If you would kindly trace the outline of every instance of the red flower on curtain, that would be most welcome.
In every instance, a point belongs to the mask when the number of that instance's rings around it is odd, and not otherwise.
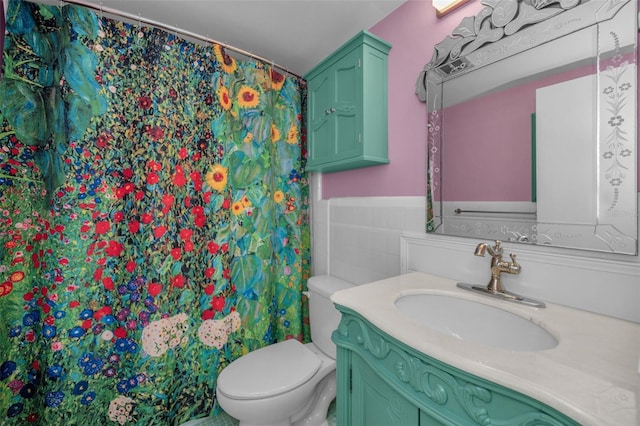
[[[190,177],[194,184],[194,190],[199,191],[203,190],[202,189],[202,176],[200,172],[194,171],[190,173]]]
[[[126,168],[121,171],[123,177],[128,180],[132,178],[133,176],[133,172],[130,168]]]
[[[178,274],[171,279],[171,284],[173,287],[180,288],[184,287],[185,283],[185,278],[182,274]]]
[[[13,283],[9,281],[7,281],[1,284],[0,287],[0,297],[5,296],[11,293],[13,289]]]
[[[110,222],[108,221],[100,221],[95,224],[95,233],[98,234],[103,234],[109,231],[110,229]]]
[[[147,174],[146,179],[147,184],[152,185],[156,184],[158,183],[160,179],[157,173],[153,172],[151,172]]]
[[[206,217],[203,215],[199,215],[194,218],[194,223],[198,228],[202,228],[205,226],[206,222]]]
[[[171,250],[170,253],[174,260],[179,260],[181,257],[181,249],[179,248],[175,248]]]
[[[155,228],[154,227],[153,231],[155,238],[160,238],[166,233],[167,229],[165,226],[159,226]]]
[[[158,283],[153,282],[149,284],[147,288],[147,292],[153,297],[155,297],[161,293],[162,289],[162,285]]]
[[[103,285],[106,290],[113,290],[114,288],[114,282],[112,278],[110,277],[106,277],[102,279],[102,281]]]
[[[114,257],[118,257],[123,252],[124,248],[123,244],[114,240],[110,240],[105,250],[105,253],[109,256]]]
[[[162,139],[164,138],[164,129],[161,127],[157,126],[153,126],[153,127],[148,128],[147,133],[151,140],[155,142],[157,142]]]
[[[162,196],[161,200],[164,206],[169,207],[171,207],[173,204],[175,200],[175,198],[173,195],[169,194],[166,194]]]
[[[140,224],[139,222],[135,220],[131,220],[129,223],[128,228],[129,232],[133,234],[137,233],[138,232],[140,228]]]
[[[183,168],[179,165],[177,167],[176,165],[176,170],[174,175],[173,178],[173,182],[175,186],[181,187],[186,184],[186,177],[185,177]]]
[[[214,310],[218,311],[222,311],[224,308],[226,300],[223,296],[214,296],[211,302],[211,306]]]
[[[93,317],[96,321],[100,321],[103,317],[107,315],[111,315],[113,309],[109,306],[103,306],[103,307],[94,312]]]
[[[153,160],[149,160],[147,163],[147,167],[153,171],[156,172],[162,170],[162,164],[158,162]]]
[[[183,241],[189,241],[191,238],[193,234],[193,231],[187,228],[184,228],[180,230],[179,234],[179,238]]]
[[[208,246],[208,251],[212,254],[216,254],[220,247],[219,246],[219,245],[212,241],[208,243],[207,248]]]
[[[95,143],[97,147],[101,149],[105,149],[112,138],[111,135],[110,135],[103,133],[96,138],[96,142]]]
[[[94,272],[93,277],[95,280],[100,281],[102,277],[103,272],[103,268],[97,268]]]
[[[152,99],[147,96],[142,96],[138,98],[138,106],[143,109],[146,110],[150,109],[152,106]]]

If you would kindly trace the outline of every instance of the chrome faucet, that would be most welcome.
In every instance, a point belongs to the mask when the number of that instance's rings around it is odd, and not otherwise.
[[[511,262],[504,261],[502,258],[503,250],[501,245],[501,241],[496,241],[494,246],[490,247],[487,243],[479,243],[475,250],[474,255],[484,257],[486,251],[492,256],[491,265],[491,278],[487,286],[487,291],[494,293],[506,293],[501,282],[501,275],[503,272],[516,275],[520,273],[521,267],[516,261],[516,255],[512,253],[510,254]]]
[[[484,257],[485,253],[489,253],[492,257],[490,266],[491,270],[491,278],[489,282],[486,286],[481,286],[463,283],[457,283],[458,287],[494,297],[535,307],[542,308],[546,306],[543,302],[527,298],[505,290],[502,285],[501,280],[501,273],[507,273],[517,275],[521,272],[521,267],[516,261],[516,255],[512,253],[510,255],[511,261],[507,261],[502,259],[503,250],[501,241],[495,241],[495,245],[491,246],[487,243],[481,243],[477,245],[475,250],[474,255]]]

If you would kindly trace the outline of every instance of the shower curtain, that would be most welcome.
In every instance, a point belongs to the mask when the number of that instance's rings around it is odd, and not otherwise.
[[[107,19],[79,6],[45,6],[18,0],[9,1],[3,75],[0,85],[0,424],[77,425],[102,424],[175,425],[216,412],[215,385],[218,372],[232,360],[255,349],[285,339],[309,340],[308,319],[302,294],[310,271],[308,183],[304,171],[304,82],[277,72],[266,64],[231,57],[221,45],[203,46],[184,40],[171,33]]]

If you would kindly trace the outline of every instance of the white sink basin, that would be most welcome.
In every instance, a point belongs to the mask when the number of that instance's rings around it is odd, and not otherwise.
[[[493,306],[469,300],[451,296],[432,294],[412,294],[399,297],[395,302],[396,307],[405,315],[413,320],[426,326],[435,331],[463,340],[514,351],[538,351],[554,348],[558,343],[557,339],[543,328],[536,324],[520,316]]]

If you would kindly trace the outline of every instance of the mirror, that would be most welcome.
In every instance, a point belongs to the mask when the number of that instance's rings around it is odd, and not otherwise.
[[[636,66],[637,2],[628,0],[482,0],[485,7],[475,16],[465,18],[445,40],[435,46],[433,57],[418,77],[415,93],[427,106],[427,232],[441,234],[636,255],[638,251],[638,154],[636,138],[637,71]]]

